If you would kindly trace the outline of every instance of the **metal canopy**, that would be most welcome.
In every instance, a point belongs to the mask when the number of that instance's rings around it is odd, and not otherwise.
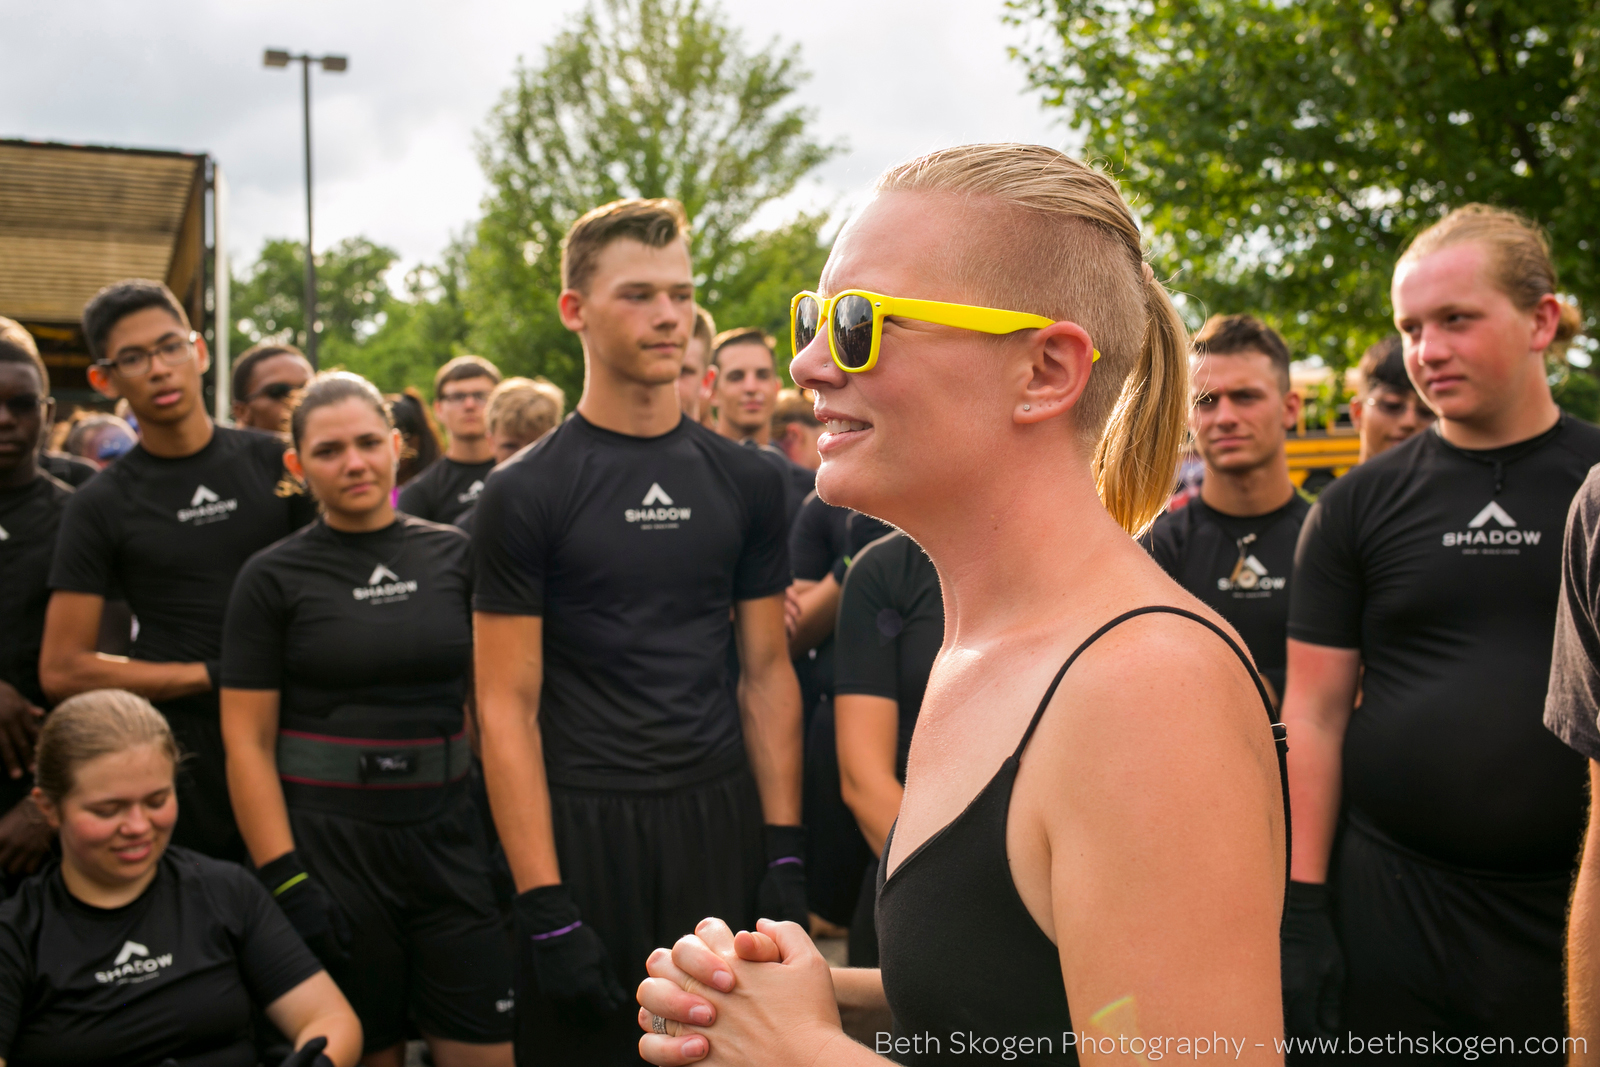
[[[203,320],[204,299],[206,155],[0,140],[0,314],[26,322],[75,324],[87,300],[105,284],[132,276],[164,280],[189,310],[196,324]]]

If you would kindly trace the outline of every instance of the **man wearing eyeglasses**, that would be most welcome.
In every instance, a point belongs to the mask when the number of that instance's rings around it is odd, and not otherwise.
[[[1227,619],[1245,641],[1276,703],[1284,686],[1289,581],[1298,537],[1310,507],[1289,478],[1286,440],[1299,415],[1301,399],[1290,387],[1289,350],[1279,334],[1250,315],[1213,316],[1193,338],[1192,370],[1194,398],[1189,427],[1206,468],[1199,496],[1179,510],[1161,515],[1143,543],[1172,578]]]
[[[1393,334],[1367,348],[1359,364],[1360,390],[1350,404],[1351,418],[1360,435],[1359,462],[1363,463],[1400,443],[1434,423],[1436,416],[1417,393],[1405,369],[1403,354],[1403,338],[1398,334]]]
[[[486,478],[497,463],[487,421],[489,396],[503,378],[494,364],[478,355],[461,355],[450,360],[436,371],[434,390],[434,414],[450,435],[447,452],[401,490],[397,505],[402,512],[434,522],[453,523],[478,502]]]
[[[158,281],[132,280],[109,285],[90,300],[83,313],[83,335],[94,359],[89,380],[105,396],[126,399],[141,429],[141,441],[77,492],[66,506],[50,576],[51,595],[40,658],[40,678],[45,693],[55,701],[92,689],[123,688],[152,699],[171,723],[181,747],[193,756],[178,773],[178,794],[183,812],[173,842],[215,857],[242,860],[245,854],[234,823],[226,782],[216,689],[222,622],[234,578],[247,558],[310,520],[315,506],[302,494],[279,495],[285,445],[273,436],[215,426],[206,412],[201,385],[209,354],[174,295]],[[127,658],[97,653],[97,637],[106,600],[121,593],[138,621],[138,633]]]
[[[232,416],[236,427],[280,434],[287,433],[292,405],[290,399],[308,384],[314,372],[309,362],[298,348],[287,344],[264,342],[247,349],[234,364],[232,379]]]

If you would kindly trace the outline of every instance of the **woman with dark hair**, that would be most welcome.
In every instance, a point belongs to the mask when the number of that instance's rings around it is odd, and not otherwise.
[[[323,508],[319,520],[254,556],[240,573],[229,606],[223,641],[222,722],[230,790],[257,873],[348,995],[364,1025],[367,1067],[401,1064],[408,1027],[421,1031],[441,1067],[503,1067],[511,1062],[510,948],[490,884],[486,844],[465,784],[471,754],[463,718],[472,643],[467,536],[459,530],[396,513],[389,500],[402,443],[379,392],[359,376],[337,371],[314,378],[293,413],[287,466],[305,482]]]
[[[398,490],[408,484],[442,456],[443,447],[431,414],[417,389],[409,385],[403,392],[385,397],[394,426],[399,431],[402,441],[402,452],[395,478],[393,495],[397,501]]]
[[[23,1067],[95,1063],[176,1064],[180,1067],[255,1067],[251,1006],[258,1006],[296,1047],[283,1067],[353,1067],[359,1055],[361,1028],[344,997],[262,888],[240,867],[168,844],[179,813],[173,778],[181,754],[165,718],[144,698],[123,690],[95,690],[67,699],[49,715],[38,738],[34,803],[60,839],[60,856],[0,908],[0,1066]]]

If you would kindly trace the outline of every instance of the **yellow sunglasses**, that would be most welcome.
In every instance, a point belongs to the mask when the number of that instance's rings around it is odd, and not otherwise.
[[[879,357],[884,319],[891,316],[998,335],[1050,326],[1058,320],[1026,313],[945,302],[890,297],[852,288],[825,299],[807,290],[796,295],[791,301],[791,342],[796,356],[815,339],[824,322],[829,324],[828,337],[831,358],[840,369],[855,374],[873,369]],[[1095,349],[1093,359],[1097,361],[1101,354]]]

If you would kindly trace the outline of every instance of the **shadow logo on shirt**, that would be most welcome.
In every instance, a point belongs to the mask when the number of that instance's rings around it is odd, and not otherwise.
[[[478,500],[484,487],[484,482],[480,479],[473,482],[465,491],[458,494],[458,503],[468,503]]]
[[[676,529],[681,521],[688,521],[691,517],[691,508],[675,506],[671,496],[657,483],[652,483],[639,508],[625,509],[626,522],[641,524],[639,528],[645,530]]]
[[[1262,595],[1269,595],[1272,591],[1285,589],[1287,577],[1271,576],[1266,568],[1252,553],[1240,559],[1229,576],[1218,579],[1217,584],[1219,591],[1253,592]]]
[[[353,598],[359,601],[368,601],[374,603],[389,603],[403,601],[419,589],[416,580],[403,580],[386,566],[380,563],[375,568],[364,587],[359,586],[352,589]]]
[[[237,510],[238,502],[236,498],[222,500],[216,492],[201,484],[195,490],[189,507],[180,509],[176,514],[178,521],[198,526],[227,519],[231,513]]]
[[[4,527],[0,525],[0,541],[9,540],[11,535],[6,531]]]
[[[1519,528],[1515,519],[1497,502],[1492,500],[1468,522],[1466,530],[1447,532],[1442,535],[1443,547],[1463,547],[1463,555],[1520,555],[1520,545],[1539,545],[1542,538],[1542,531]]]
[[[174,957],[169,953],[152,957],[146,945],[127,940],[117,955],[110,969],[94,973],[96,980],[103,984],[136,984],[157,976],[159,971],[171,965]]]

